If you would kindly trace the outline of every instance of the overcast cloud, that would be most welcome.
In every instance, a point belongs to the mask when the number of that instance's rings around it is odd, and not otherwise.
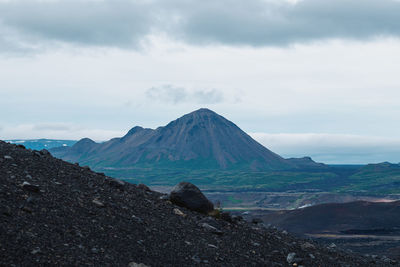
[[[117,47],[127,49],[145,47],[147,38],[152,35],[164,35],[170,38],[197,45],[210,44],[264,46],[275,46],[329,39],[368,39],[383,36],[400,36],[400,21],[397,16],[400,12],[400,2],[395,0],[305,0],[301,1],[265,0],[223,0],[219,1],[207,0],[203,1],[187,0],[149,0],[133,1],[111,0],[95,1],[91,0],[51,1],[30,1],[16,0],[0,2],[0,43],[0,47],[3,52],[18,49],[23,50],[38,50],[48,48],[60,43],[106,47]]]
[[[20,1],[9,1],[0,3],[0,28],[2,33],[7,32],[9,39],[13,39],[16,46],[23,46],[28,47],[27,42],[33,43],[31,49],[50,47],[60,42],[70,43],[78,45],[83,44],[91,46],[115,46],[123,48],[136,48],[139,43],[150,31],[156,21],[154,14],[149,11],[153,7],[143,1],[73,1]]]
[[[146,95],[148,99],[163,102],[169,102],[174,104],[189,103],[187,102],[202,104],[214,104],[219,103],[223,101],[223,93],[215,89],[205,90],[198,90],[190,91],[182,87],[178,87],[171,85],[163,85],[158,87],[152,87],[146,91]]]

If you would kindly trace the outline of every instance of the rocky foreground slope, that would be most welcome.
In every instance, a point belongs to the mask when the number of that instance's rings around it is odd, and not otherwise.
[[[20,146],[0,142],[0,266],[60,265],[79,266],[91,265],[98,266],[137,266],[142,263],[148,266],[194,266],[198,265],[221,266],[384,266],[396,263],[358,256],[315,245],[310,242],[297,239],[283,232],[240,221],[232,223],[185,209],[174,205],[162,194],[148,190],[145,186],[139,186],[119,181],[52,157],[45,151],[29,151]]]

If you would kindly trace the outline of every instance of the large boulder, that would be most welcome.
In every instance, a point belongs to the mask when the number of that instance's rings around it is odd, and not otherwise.
[[[203,194],[198,187],[188,182],[181,182],[174,187],[170,194],[170,201],[175,204],[180,206],[185,207],[191,210],[207,214],[215,209],[213,203],[208,200]]]

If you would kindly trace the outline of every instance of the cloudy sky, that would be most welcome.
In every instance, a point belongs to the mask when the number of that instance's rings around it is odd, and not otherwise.
[[[330,163],[400,162],[400,25],[400,0],[303,0],[297,1],[275,0],[158,0],[123,1],[119,0],[0,0],[0,139],[35,138],[79,139],[86,136],[99,141],[122,135],[135,125],[154,128],[201,107],[207,107],[231,120],[270,149],[286,157],[308,155],[319,161]]]

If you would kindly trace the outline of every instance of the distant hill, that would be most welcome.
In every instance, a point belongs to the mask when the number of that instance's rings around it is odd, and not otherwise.
[[[394,164],[386,162],[375,164],[370,164],[366,165],[361,168],[354,174],[349,177],[348,181],[352,186],[352,190],[359,191],[365,191],[377,193],[399,193],[400,185],[400,164]]]
[[[317,163],[310,158],[312,157],[304,157],[302,158],[288,158],[287,161],[291,164],[295,166],[300,169],[313,169],[320,170],[327,169],[328,167],[328,166],[322,163]]]
[[[393,171],[400,170],[400,164],[395,164],[387,162],[381,162],[383,163],[372,164],[368,164],[362,167],[358,172],[358,174],[363,174],[371,172],[389,172]]]
[[[96,167],[105,167],[120,168],[136,166],[147,167],[203,169],[225,169],[270,170],[288,170],[306,168],[322,168],[324,164],[317,164],[309,158],[287,160],[272,152],[253,139],[232,122],[208,109],[199,109],[171,122],[166,126],[155,129],[145,129],[141,127],[134,127],[124,136],[120,138],[115,138],[103,143],[97,143],[87,138],[81,140],[71,147],[52,149],[51,153],[55,156],[66,160]]]

